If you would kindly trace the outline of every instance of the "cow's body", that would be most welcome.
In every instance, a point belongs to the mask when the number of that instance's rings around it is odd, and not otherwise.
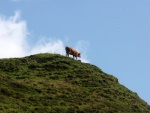
[[[70,55],[68,54],[73,55],[73,59],[75,56],[77,60],[77,57],[81,57],[79,52],[78,52],[74,49],[70,47],[66,46],[65,51],[66,49],[66,56],[70,57],[68,56]]]

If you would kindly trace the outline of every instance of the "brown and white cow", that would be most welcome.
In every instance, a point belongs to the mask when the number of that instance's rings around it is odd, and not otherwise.
[[[68,56],[70,55],[68,54],[73,55],[73,59],[75,56],[77,60],[77,57],[81,57],[81,54],[74,49],[70,47],[66,46],[65,51],[66,49],[66,56],[70,57]]]

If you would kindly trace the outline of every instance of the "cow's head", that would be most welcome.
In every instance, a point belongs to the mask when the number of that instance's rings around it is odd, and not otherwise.
[[[81,53],[78,53],[78,57],[81,57]]]

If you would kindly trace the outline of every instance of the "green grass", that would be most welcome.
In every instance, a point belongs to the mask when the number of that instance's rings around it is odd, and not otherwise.
[[[22,58],[0,59],[0,113],[62,113],[150,113],[150,107],[148,104],[138,97],[138,95],[120,84],[119,85],[118,79],[113,76],[103,72],[102,70],[95,66],[87,63],[83,63],[80,61],[74,60],[71,58],[66,57],[56,54],[50,54],[46,53],[42,54],[33,55]]]

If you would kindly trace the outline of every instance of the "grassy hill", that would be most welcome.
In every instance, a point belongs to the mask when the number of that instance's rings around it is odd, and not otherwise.
[[[113,76],[105,73],[97,67],[93,65],[85,63],[69,58],[56,54],[50,54],[46,53],[44,54],[40,54],[28,56],[29,57],[20,58],[0,59],[0,113],[150,113],[150,106],[145,102],[139,98],[137,94],[131,91],[119,83],[117,79]]]

